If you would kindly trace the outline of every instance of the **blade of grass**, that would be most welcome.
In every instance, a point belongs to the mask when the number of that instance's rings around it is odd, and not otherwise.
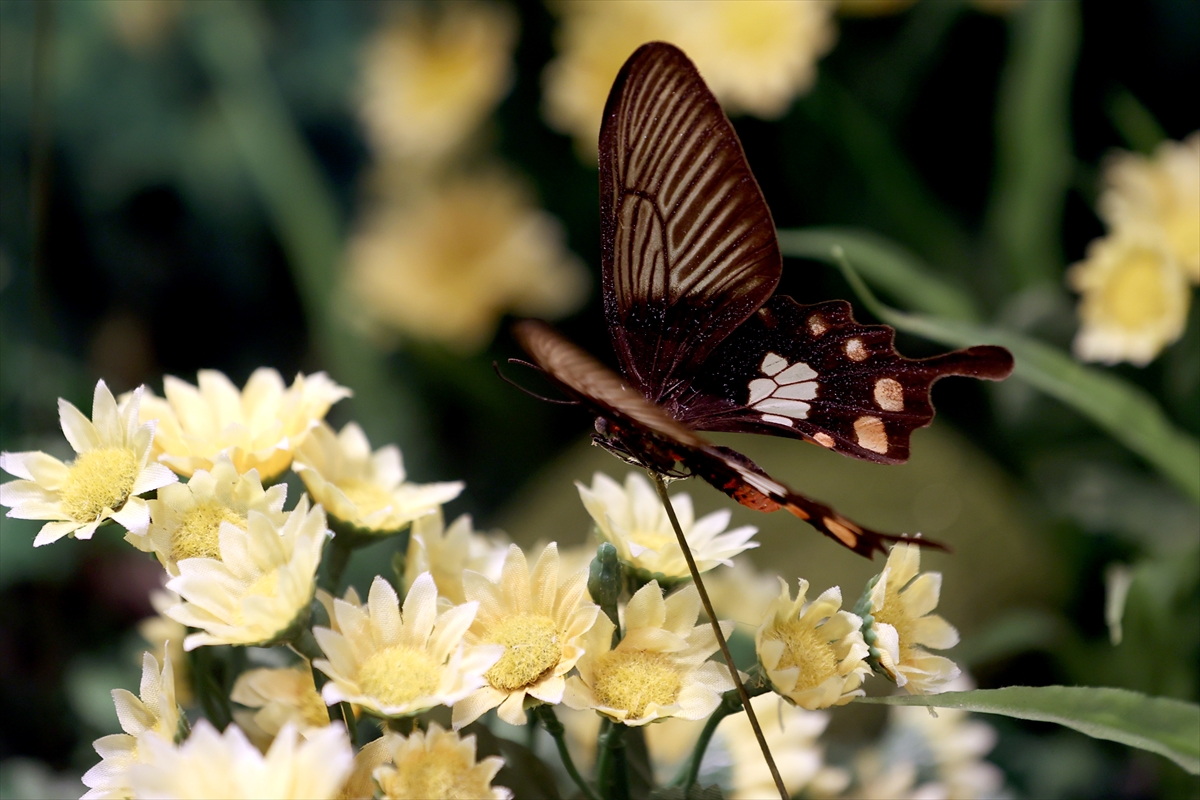
[[[955,692],[926,696],[900,696],[859,698],[854,702],[883,705],[946,708],[1001,715],[1020,719],[1053,722],[1074,729],[1094,738],[1110,740],[1165,756],[1192,774],[1200,774],[1200,705],[1170,698],[1152,697],[1132,691],[1112,688],[1055,686],[1037,687],[1014,686],[999,689]]]

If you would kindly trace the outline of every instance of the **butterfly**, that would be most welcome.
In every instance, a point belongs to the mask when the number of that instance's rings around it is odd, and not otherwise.
[[[673,45],[654,41],[634,51],[617,76],[606,105],[599,143],[603,302],[606,318],[622,374],[618,375],[541,321],[523,320],[514,325],[514,337],[562,393],[596,413],[596,441],[630,462],[672,477],[696,475],[744,505],[764,512],[786,509],[843,546],[869,558],[888,542],[909,541],[942,548],[934,541],[871,531],[779,482],[737,451],[711,443],[701,431],[754,433],[802,439],[855,458],[891,465],[907,461],[911,431],[932,423],[931,384],[951,374],[999,381],[1010,374],[1014,360],[1003,347],[978,346],[916,361],[898,354],[890,326],[858,324],[844,300],[805,305],[775,292],[783,267],[772,217],[731,124],[687,55]]]

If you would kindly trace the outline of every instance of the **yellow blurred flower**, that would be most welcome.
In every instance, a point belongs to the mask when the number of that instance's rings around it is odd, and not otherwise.
[[[306,666],[283,668],[261,668],[249,670],[239,675],[230,694],[230,700],[255,711],[234,710],[234,719],[247,735],[261,750],[265,750],[286,723],[294,724],[301,734],[307,736],[311,731],[328,726],[330,722],[328,707],[316,689],[311,670]]]
[[[865,693],[860,687],[870,668],[866,661],[868,648],[860,631],[862,618],[841,609],[842,598],[839,587],[831,587],[810,604],[805,604],[808,582],[800,578],[796,600],[792,600],[786,582],[779,578],[780,595],[771,605],[755,637],[757,653],[775,691],[793,703],[810,711],[844,704]]]
[[[677,583],[691,576],[674,532],[658,494],[644,475],[638,472],[629,472],[623,487],[607,475],[596,471],[591,488],[576,481],[582,501],[594,521],[600,538],[613,544],[620,559],[648,578],[654,578],[664,583]],[[724,508],[696,520],[691,499],[687,494],[671,495],[672,505],[700,572],[708,571],[720,564],[730,565],[732,557],[759,544],[750,540],[758,530],[746,525],[726,532],[732,513]]]
[[[1117,235],[1131,229],[1145,232],[1139,239],[1159,239],[1170,255],[1170,260],[1179,266],[1193,283],[1200,283],[1200,132],[1195,132],[1182,142],[1166,141],[1159,145],[1152,157],[1131,153],[1121,153],[1109,158],[1104,169],[1104,188],[1097,205],[1100,215]]]
[[[461,515],[446,529],[441,510],[416,520],[413,525],[405,565],[405,584],[410,587],[421,574],[430,572],[437,587],[439,598],[455,606],[467,602],[463,586],[463,576],[466,570],[472,570],[494,580],[499,578],[502,564],[508,549],[507,537],[499,532],[481,534],[473,531],[471,515]]]
[[[382,792],[382,800],[509,800],[514,794],[506,787],[492,787],[491,782],[505,762],[495,755],[476,761],[476,741],[474,736],[460,737],[456,732],[444,730],[434,721],[427,731],[416,730],[407,737],[392,732],[385,736],[392,763],[378,767],[374,772],[374,777]]]
[[[579,675],[568,678],[563,702],[573,709],[592,709],[617,722],[637,727],[669,716],[696,720],[710,715],[721,702],[721,694],[735,687],[726,666],[707,659],[720,648],[710,625],[695,625],[701,607],[698,591],[691,583],[664,600],[658,583],[652,580],[635,593],[624,610],[624,636],[616,647],[612,647],[613,623],[602,613],[583,640],[584,654],[577,664]],[[732,622],[721,622],[722,631],[727,637],[732,630]]]
[[[150,500],[151,524],[145,536],[126,535],[126,539],[143,551],[153,552],[172,576],[179,575],[178,561],[198,557],[221,559],[219,532],[224,522],[246,530],[249,512],[261,513],[277,526],[282,525],[287,516],[282,509],[286,499],[286,485],[280,484],[264,490],[255,469],[240,475],[227,456],[223,454],[218,456],[211,470],[197,470],[186,484],[172,484],[159,489],[157,499]]]
[[[164,615],[167,610],[182,600],[177,594],[164,588],[151,591],[149,598],[152,607],[157,614],[142,619],[137,626],[139,635],[150,645],[149,652],[164,659],[169,659],[172,665],[176,698],[179,706],[189,707],[193,701],[191,682],[183,645],[187,632],[186,626]]]
[[[338,800],[374,800],[376,786],[373,776],[375,769],[391,761],[391,756],[387,736],[382,736],[362,746],[355,755],[351,773],[337,796]]]
[[[732,620],[740,626],[744,626],[751,631],[756,630],[779,593],[778,576],[772,575],[758,571],[747,556],[733,559],[731,567],[709,571],[704,578],[705,586],[714,609],[719,618]]]
[[[1113,364],[1124,360],[1141,367],[1153,360],[1165,346],[1178,339],[1185,329],[1191,295],[1186,276],[1161,239],[1144,227],[1131,227],[1095,241],[1089,245],[1086,259],[1071,266],[1067,276],[1069,285],[1082,294],[1078,308],[1081,325],[1073,344],[1074,353],[1081,359]]]
[[[816,742],[828,725],[829,715],[823,712],[808,711],[785,703],[772,693],[752,697],[751,702],[784,783],[792,796],[815,797],[833,797],[841,794],[849,784],[851,776],[844,770],[827,766],[824,762],[823,747]],[[775,785],[753,731],[744,712],[724,718],[718,729],[718,735],[732,762],[729,797],[733,800],[754,800],[776,794]]]
[[[240,474],[256,468],[263,482],[273,480],[290,466],[294,451],[335,402],[351,395],[350,390],[335,383],[324,373],[298,376],[289,388],[275,369],[261,368],[253,373],[241,391],[223,374],[214,370],[200,370],[196,387],[170,375],[164,378],[165,401],[148,392],[141,405],[141,421],[159,420],[155,448],[159,460],[180,475],[189,477],[198,469],[212,469],[219,454],[226,454]]]
[[[504,648],[497,645],[468,646],[461,640],[475,617],[477,603],[469,603],[438,612],[437,589],[431,576],[424,574],[413,583],[401,609],[396,592],[382,576],[375,576],[365,608],[334,600],[334,612],[340,632],[317,626],[313,632],[327,658],[312,662],[330,677],[321,692],[327,703],[352,702],[381,717],[411,716],[439,705],[453,705],[486,683],[485,672],[502,656]]]
[[[531,575],[523,551],[515,544],[510,547],[499,582],[469,570],[463,575],[466,599],[478,603],[479,609],[464,639],[467,644],[497,644],[505,647],[502,657],[486,672],[487,684],[453,705],[453,726],[456,731],[495,707],[503,721],[517,726],[526,724],[525,703],[560,704],[565,686],[565,677],[583,654],[582,637],[591,627],[600,608],[584,599],[588,573],[581,571],[560,578],[557,545],[550,542],[539,557]]]
[[[366,45],[364,57],[362,117],[372,146],[384,157],[427,160],[440,158],[457,148],[474,131],[511,87],[514,75],[512,56],[517,34],[517,21],[507,7],[490,3],[452,3],[433,10],[402,6],[398,16]]]
[[[831,17],[836,4],[822,0],[686,0],[637,2],[588,0],[555,5],[561,24],[556,36],[558,55],[547,67],[543,76],[545,117],[554,128],[575,137],[578,153],[586,160],[595,161],[602,113],[609,91],[621,66],[637,47],[649,41],[664,40],[680,46],[692,59],[722,104],[732,113],[748,113],[768,119],[780,117],[796,96],[809,90],[816,77],[816,61],[832,47],[837,34]]]
[[[95,741],[93,745],[102,760],[83,775],[82,781],[90,790],[82,796],[84,800],[119,800],[133,796],[130,775],[131,767],[148,759],[147,738],[157,738],[167,745],[186,734],[186,720],[178,707],[170,658],[164,657],[160,671],[158,659],[147,651],[143,656],[143,667],[139,697],[123,689],[113,689],[112,696],[124,733],[105,736]]]
[[[149,752],[145,763],[134,766],[130,772],[135,797],[174,798],[181,800],[236,800],[242,798],[271,798],[281,800],[322,800],[335,797],[351,771],[353,753],[343,725],[331,725],[302,738],[294,725],[286,724],[265,754],[259,752],[237,725],[230,724],[221,734],[206,720],[201,719],[187,740],[177,747],[158,739],[146,740]]]
[[[869,646],[871,665],[910,694],[930,694],[945,691],[945,685],[960,674],[960,668],[949,659],[929,653],[928,649],[946,649],[958,644],[958,631],[942,617],[931,613],[938,603],[941,585],[941,573],[919,573],[920,549],[918,545],[898,544],[892,548],[883,571],[870,582],[857,610],[863,621],[863,638]]]
[[[296,625],[306,620],[315,588],[315,575],[327,533],[325,513],[319,505],[310,509],[308,498],[303,495],[295,509],[287,514],[281,525],[265,514],[250,511],[245,529],[226,521],[220,524],[220,558],[193,557],[178,562],[179,575],[166,584],[186,601],[166,611],[169,617],[200,631],[189,635],[184,643],[185,649],[218,644],[269,645],[291,636]]]
[[[461,482],[417,484],[407,482],[400,451],[395,445],[386,445],[373,453],[364,432],[356,423],[349,423],[337,435],[322,421],[296,453],[293,468],[300,476],[313,499],[324,506],[331,517],[374,533],[397,532],[419,517],[435,513],[442,504],[457,497],[464,487]]]
[[[409,197],[404,202],[377,208],[350,244],[349,283],[372,322],[414,339],[433,341],[463,353],[478,350],[488,345],[504,313],[555,318],[576,309],[587,293],[588,279],[584,266],[565,248],[565,236],[559,220],[535,206],[522,183],[501,170],[491,170],[470,176],[461,176]]]
[[[41,451],[0,453],[0,468],[20,479],[0,485],[0,505],[8,507],[7,517],[48,521],[34,539],[35,548],[67,536],[88,540],[102,522],[111,519],[134,534],[144,533],[151,522],[148,504],[138,496],[177,481],[167,468],[150,460],[156,426],[139,421],[139,403],[143,400],[141,388],[123,397],[119,405],[102,379],[95,386],[91,421],[70,402],[58,400],[60,423],[65,436],[78,455],[69,465]]]

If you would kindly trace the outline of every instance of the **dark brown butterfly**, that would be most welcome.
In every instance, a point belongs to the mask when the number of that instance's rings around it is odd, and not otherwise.
[[[630,461],[668,475],[696,474],[746,506],[767,512],[784,508],[864,557],[903,537],[870,531],[776,481],[738,452],[711,444],[697,431],[746,432],[800,438],[854,457],[882,463],[907,461],[911,432],[932,422],[931,384],[948,374],[1000,381],[1012,371],[1012,356],[1001,347],[975,347],[923,360],[906,359],[895,351],[891,327],[858,324],[843,300],[804,306],[786,296],[773,295],[783,267],[773,220],[732,126],[689,58],[673,45],[657,42],[641,46],[620,70],[607,102],[599,141],[604,305],[623,378],[540,322],[517,322],[514,335],[539,366],[565,393],[596,412],[597,441]]]

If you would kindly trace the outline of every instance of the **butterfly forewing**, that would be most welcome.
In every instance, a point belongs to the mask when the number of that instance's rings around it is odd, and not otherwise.
[[[608,99],[600,139],[600,169],[603,275],[606,315],[620,364],[633,385],[655,402],[681,391],[710,352],[769,298],[780,278],[781,260],[771,216],[730,122],[688,58],[669,43],[650,43],[633,54],[619,74]]]
[[[911,431],[931,424],[934,413],[929,391],[936,380],[951,375],[999,380],[1011,372],[1012,356],[1000,347],[976,347],[922,360],[907,359],[894,350],[894,331],[887,326],[858,324],[853,318],[849,304],[839,300],[804,307],[787,296],[775,296],[713,353],[703,374],[682,399],[679,419],[695,429],[785,435],[806,439],[850,456],[882,463],[900,463],[908,460]]]

